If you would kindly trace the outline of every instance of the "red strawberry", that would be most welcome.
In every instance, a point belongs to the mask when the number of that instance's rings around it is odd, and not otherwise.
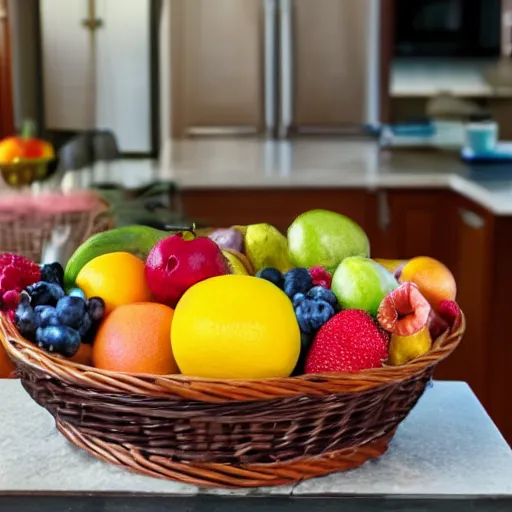
[[[305,373],[353,372],[371,368],[381,367],[388,354],[388,337],[367,312],[360,310],[344,310],[333,317],[321,328],[317,334],[307,357],[305,368]]]
[[[313,286],[321,286],[325,288],[330,289],[331,288],[332,276],[327,270],[320,266],[309,268],[309,272],[313,282]]]
[[[22,256],[9,253],[0,254],[0,296],[2,300],[3,309],[12,309],[16,307],[18,300],[18,294],[28,286],[40,280],[41,276],[41,272],[39,266],[35,263]]]

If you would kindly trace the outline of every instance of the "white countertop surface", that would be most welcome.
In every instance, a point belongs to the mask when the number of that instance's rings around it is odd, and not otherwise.
[[[391,73],[390,95],[395,98],[412,98],[416,97],[427,98],[435,96],[441,93],[451,93],[457,97],[484,98],[502,97],[509,98],[512,94],[511,87],[495,88],[486,80],[486,74],[496,66],[498,59],[470,59],[400,58],[393,60]]]
[[[512,165],[495,167],[491,170],[472,171],[460,161],[456,153],[397,151],[383,154],[374,141],[307,139],[292,141],[270,141],[250,139],[226,140],[207,140],[178,141],[166,150],[159,161],[145,160],[121,160],[110,163],[99,163],[92,169],[69,172],[64,178],[63,185],[66,190],[107,181],[121,183],[128,187],[135,187],[156,180],[175,180],[182,190],[228,188],[446,188],[454,190],[498,215],[512,215]]]
[[[358,469],[304,482],[295,486],[288,486],[266,489],[232,491],[199,489],[193,486],[138,475],[96,459],[72,445],[56,431],[52,417],[29,398],[18,381],[0,381],[0,494],[20,495],[31,492],[54,493],[101,493],[110,492],[182,496],[202,494],[226,495],[321,496],[422,496],[436,499],[443,496],[454,496],[467,498],[496,497],[512,498],[512,452],[467,385],[459,382],[436,382],[426,392],[410,415],[401,425],[387,453],[379,460],[367,463]]]

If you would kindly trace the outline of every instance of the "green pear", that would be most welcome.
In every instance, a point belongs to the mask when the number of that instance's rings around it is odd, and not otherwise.
[[[245,246],[245,253],[253,265],[256,272],[264,268],[273,267],[285,272],[292,268],[288,253],[288,241],[274,226],[264,223],[262,224],[255,224],[247,226],[244,240]]]
[[[343,309],[359,309],[367,311],[371,315],[376,315],[381,302],[384,297],[398,286],[398,282],[392,274],[382,266],[369,258],[356,256],[346,258],[340,263],[333,276],[331,288]]]
[[[359,225],[347,217],[334,212],[319,209],[306,212],[298,216],[288,229],[288,240],[291,262],[297,267],[310,268],[316,266],[321,266],[332,272],[336,269],[340,262],[351,256],[361,256],[368,257],[370,252],[370,245],[367,235]]]

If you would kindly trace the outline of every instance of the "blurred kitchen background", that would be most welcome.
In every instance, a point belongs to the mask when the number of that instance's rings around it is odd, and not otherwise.
[[[440,128],[453,139],[442,144],[460,144],[462,133],[456,122],[489,115],[499,123],[502,138],[512,139],[512,123],[507,123],[512,97],[512,72],[508,64],[511,48],[512,2],[505,0],[301,0],[138,0],[127,5],[116,0],[1,0],[10,16],[2,21],[2,70],[4,99],[9,93],[5,76],[12,76],[12,113],[6,99],[2,105],[3,131],[8,131],[11,114],[16,128],[28,117],[36,120],[40,129],[58,145],[84,130],[109,129],[114,133],[123,156],[157,156],[172,138],[238,136],[285,138],[316,134],[332,136],[374,131],[384,123],[407,123],[396,130],[403,137],[416,130],[415,144],[430,143],[431,121],[447,121]],[[407,140],[394,140],[395,145],[407,144]]]
[[[159,226],[192,222],[220,226],[268,221],[284,231],[296,215],[311,208],[327,208],[351,216],[368,232],[375,257],[396,258],[430,255],[447,263],[457,278],[459,303],[467,315],[467,334],[459,350],[439,368],[436,377],[468,381],[507,439],[512,444],[512,410],[509,405],[512,388],[512,346],[508,321],[512,267],[512,0],[111,0],[0,0],[0,138],[13,134],[27,118],[36,121],[40,136],[52,142],[58,153],[51,177],[36,186],[67,194],[76,189],[94,190],[114,205],[116,224],[143,223]],[[4,194],[14,193],[2,185]]]

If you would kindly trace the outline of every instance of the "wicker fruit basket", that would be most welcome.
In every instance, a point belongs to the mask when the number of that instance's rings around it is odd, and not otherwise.
[[[69,230],[69,237],[66,243],[69,248],[74,250],[92,235],[112,228],[114,220],[108,204],[102,199],[94,194],[89,194],[92,199],[83,205],[58,206],[59,200],[51,196],[43,197],[42,205],[38,197],[29,197],[8,196],[0,198],[0,247],[2,251],[18,254],[37,262],[40,261],[45,244],[52,239],[52,234],[56,228],[67,226]],[[58,207],[48,207],[52,202],[56,202]]]
[[[21,338],[15,327],[4,317],[0,317],[0,338],[11,359],[15,362],[22,384],[31,397],[54,416],[58,430],[73,443],[101,459],[149,476],[170,479],[195,485],[233,488],[281,485],[356,467],[385,453],[397,428],[420,398],[432,376],[435,366],[457,347],[465,328],[464,317],[457,329],[438,338],[428,353],[404,366],[386,367],[349,374],[304,375],[300,377],[241,381],[218,381],[178,376],[159,376],[113,373],[79,365],[41,351],[33,344]]]

